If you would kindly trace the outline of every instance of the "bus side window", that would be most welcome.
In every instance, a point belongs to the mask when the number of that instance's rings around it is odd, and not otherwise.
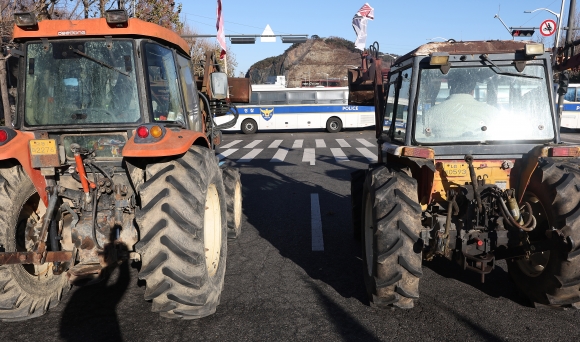
[[[568,101],[572,102],[576,102],[576,88],[572,87],[569,87],[567,92],[564,97],[565,100]]]

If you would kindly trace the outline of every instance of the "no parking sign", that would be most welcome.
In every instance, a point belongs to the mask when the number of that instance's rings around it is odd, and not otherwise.
[[[553,35],[556,31],[556,25],[555,21],[551,19],[547,19],[542,22],[540,26],[540,32],[543,36],[547,37]]]

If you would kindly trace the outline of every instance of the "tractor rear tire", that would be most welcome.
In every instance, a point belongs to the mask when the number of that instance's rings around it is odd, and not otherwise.
[[[64,292],[68,290],[68,282],[65,273],[56,276],[52,273],[52,263],[37,266],[33,265],[0,265],[0,321],[21,321],[41,316],[49,309],[58,305]],[[36,213],[39,207],[44,206],[31,180],[19,165],[8,165],[8,167],[0,166],[0,201],[2,208],[0,215],[0,250],[8,252],[21,252],[30,251],[26,248],[25,229],[42,219]]]
[[[363,204],[361,234],[365,283],[371,306],[381,307],[394,306],[401,308],[412,308],[419,297],[419,279],[422,275],[422,254],[423,242],[420,238],[421,226],[420,218],[422,210],[418,202],[417,181],[402,171],[395,169],[390,169],[382,165],[369,170],[365,182],[363,192]]]
[[[535,304],[554,306],[570,306],[579,307],[580,301],[580,175],[576,164],[564,163],[544,162],[535,171],[528,186],[526,195],[530,198],[536,198],[540,201],[531,205],[537,220],[537,226],[530,234],[530,241],[548,238],[545,236],[560,233],[571,245],[569,251],[559,250],[532,254],[529,259],[522,258],[508,259],[508,270],[511,277],[519,289]]]
[[[353,236],[355,240],[360,240],[361,238],[362,210],[363,188],[367,171],[363,169],[362,170],[358,170],[351,173],[351,212],[353,228]]]
[[[223,179],[226,195],[227,219],[227,233],[229,239],[237,239],[241,234],[242,212],[242,188],[241,184],[240,173],[238,168],[226,167],[222,169]]]
[[[139,190],[141,205],[136,214],[136,218],[140,231],[141,239],[135,247],[141,255],[142,265],[138,277],[146,282],[145,300],[152,300],[152,312],[159,312],[162,317],[180,319],[197,319],[213,314],[218,306],[223,286],[226,266],[227,244],[226,217],[226,197],[221,173],[214,155],[208,148],[193,145],[184,155],[157,163],[147,165],[145,179]]]

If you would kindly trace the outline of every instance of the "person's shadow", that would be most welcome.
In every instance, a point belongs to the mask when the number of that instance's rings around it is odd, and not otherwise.
[[[78,288],[74,291],[65,308],[62,316],[60,328],[60,337],[66,341],[81,341],[85,342],[94,341],[123,341],[123,339],[116,312],[116,307],[122,298],[128,287],[130,282],[130,278],[129,261],[124,261],[115,271],[111,270],[111,275],[99,283],[92,285]]]

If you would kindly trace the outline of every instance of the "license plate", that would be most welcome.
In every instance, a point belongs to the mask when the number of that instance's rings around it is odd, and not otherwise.
[[[53,155],[57,154],[56,145],[56,141],[53,139],[45,139],[41,140],[31,140],[30,143],[30,147],[31,155]]]
[[[468,175],[468,164],[466,163],[444,163],[444,170],[448,177],[449,176],[461,176]]]

